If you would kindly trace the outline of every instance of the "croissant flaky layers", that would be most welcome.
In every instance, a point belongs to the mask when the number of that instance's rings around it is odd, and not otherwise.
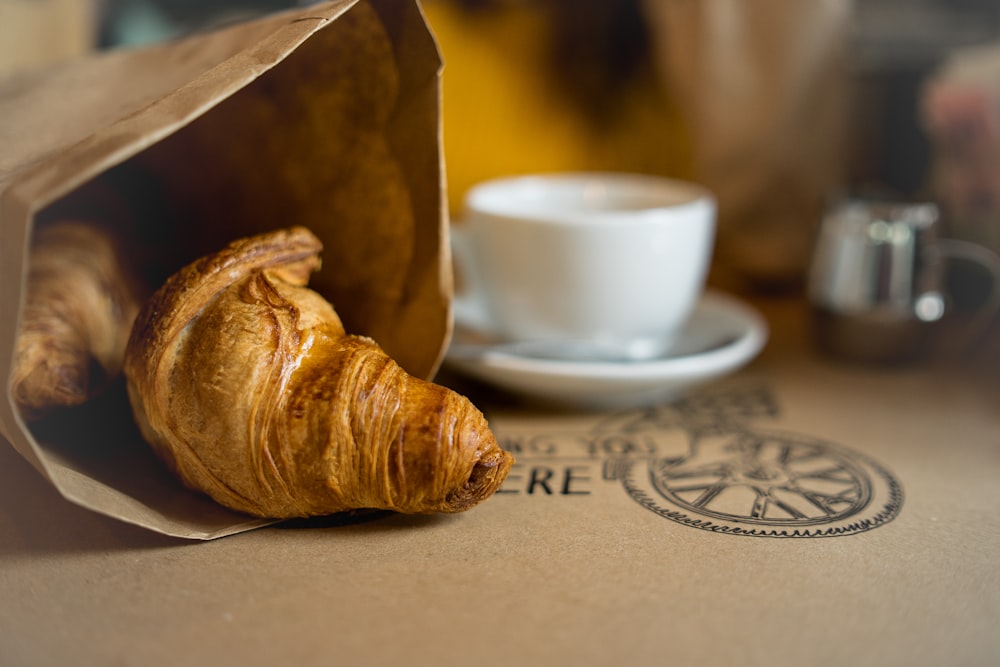
[[[291,228],[236,241],[215,255],[204,257],[173,275],[147,302],[135,321],[125,354],[124,370],[134,414],[145,439],[187,485],[206,493],[222,505],[257,516],[277,518],[314,516],[361,508],[387,509],[407,513],[454,512],[466,510],[491,496],[505,479],[514,459],[499,446],[482,413],[464,397],[447,388],[410,376],[370,339],[346,333],[332,305],[306,286],[310,274],[319,267],[320,241],[305,228]]]

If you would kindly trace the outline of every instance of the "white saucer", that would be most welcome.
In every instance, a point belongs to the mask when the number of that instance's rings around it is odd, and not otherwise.
[[[732,372],[745,365],[761,351],[768,337],[768,326],[763,317],[749,305],[731,296],[708,290],[703,296],[675,345],[677,353],[647,361],[615,362],[571,361],[522,356],[508,350],[484,348],[481,354],[474,356],[454,352],[476,341],[478,336],[466,323],[456,320],[454,337],[445,358],[446,365],[466,375],[516,393],[580,407],[599,408],[637,407],[671,399],[684,390]]]

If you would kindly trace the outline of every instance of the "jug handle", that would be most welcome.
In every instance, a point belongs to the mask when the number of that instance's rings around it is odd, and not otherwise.
[[[1000,255],[986,247],[966,240],[949,238],[938,240],[935,245],[943,258],[949,260],[964,260],[980,266],[990,274],[991,282],[989,295],[978,308],[972,320],[963,333],[960,349],[967,349],[977,342],[1000,310]]]

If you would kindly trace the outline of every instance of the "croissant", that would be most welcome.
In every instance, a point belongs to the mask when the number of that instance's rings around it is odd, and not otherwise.
[[[25,303],[17,341],[11,381],[12,395],[23,416],[34,420],[54,408],[81,405],[100,391],[120,373],[131,325],[138,312],[143,292],[138,282],[124,265],[117,238],[108,227],[86,220],[62,220],[38,227],[29,254],[29,269]]]
[[[126,352],[124,369],[132,409],[144,438],[183,482],[230,508],[260,517],[283,518],[316,516],[357,509],[385,509],[405,513],[460,512],[490,497],[504,480],[514,459],[500,448],[482,413],[467,398],[445,387],[409,375],[369,338],[347,334],[333,306],[306,285],[310,274],[319,267],[320,241],[308,230],[298,226],[240,240],[179,270],[149,299],[137,318]]]

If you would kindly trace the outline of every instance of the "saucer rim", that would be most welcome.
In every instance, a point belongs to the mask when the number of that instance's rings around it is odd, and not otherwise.
[[[758,354],[766,343],[769,333],[768,323],[758,311],[745,302],[729,294],[713,289],[706,289],[698,300],[691,321],[700,316],[721,315],[733,329],[734,339],[727,343],[701,352],[673,357],[668,356],[645,361],[625,362],[601,361],[578,361],[558,359],[543,359],[525,356],[509,351],[485,351],[483,355],[474,359],[449,357],[447,350],[443,361],[459,370],[480,377],[473,369],[478,368],[551,378],[584,378],[593,380],[646,381],[660,379],[682,379],[689,376],[709,376],[748,361]],[[456,315],[455,328],[463,326]],[[681,333],[690,328],[690,323]]]

